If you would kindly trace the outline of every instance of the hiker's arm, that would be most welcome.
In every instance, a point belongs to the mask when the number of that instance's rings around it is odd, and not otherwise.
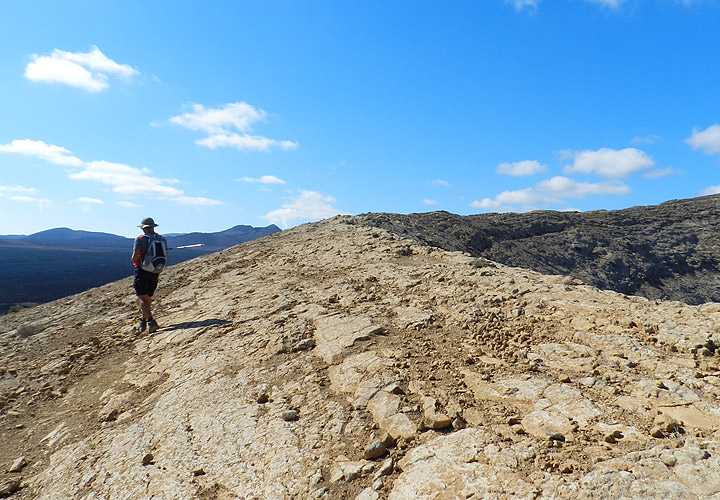
[[[142,252],[139,250],[135,250],[133,253],[131,258],[133,263],[136,265],[140,263]]]

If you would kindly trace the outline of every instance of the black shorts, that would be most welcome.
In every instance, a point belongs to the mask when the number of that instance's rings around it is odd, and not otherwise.
[[[159,274],[149,272],[139,268],[135,268],[135,276],[133,284],[137,296],[147,295],[152,297],[157,287]]]

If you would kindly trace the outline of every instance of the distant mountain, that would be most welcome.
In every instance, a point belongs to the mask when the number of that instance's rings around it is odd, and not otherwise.
[[[127,246],[131,239],[113,234],[98,232],[94,232],[79,230],[74,230],[67,228],[56,228],[28,235],[29,236],[15,240],[34,243],[45,246],[53,246],[67,248],[87,247],[89,245],[97,247],[114,247]]]
[[[204,244],[207,250],[216,251],[249,241],[280,232],[280,228],[275,225],[271,225],[257,228],[245,225],[238,225],[224,231],[213,233],[194,232],[178,236],[167,236],[168,243],[171,247],[196,244]]]
[[[33,247],[37,246],[64,249],[92,248],[101,249],[127,249],[131,247],[133,239],[108,233],[77,230],[66,228],[56,228],[28,235],[0,235],[0,247]],[[169,246],[173,247],[200,243],[204,245],[203,251],[207,253],[216,251],[282,231],[275,224],[264,227],[256,227],[245,225],[239,225],[223,231],[214,233],[195,232],[191,233],[173,233],[166,236]]]
[[[28,235],[0,235],[0,301],[0,314],[7,312],[13,305],[27,303],[44,303],[133,275],[133,268],[130,257],[134,239],[106,233],[74,230],[67,228],[57,228]],[[224,249],[281,231],[276,225],[259,228],[241,225],[216,233],[197,233],[168,235],[168,247],[175,247],[201,243],[205,246],[174,251],[170,255],[170,266],[195,257]]]

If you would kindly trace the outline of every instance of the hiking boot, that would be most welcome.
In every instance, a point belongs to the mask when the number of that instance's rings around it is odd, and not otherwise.
[[[153,333],[158,330],[159,326],[155,320],[154,319],[150,319],[149,321],[148,319],[148,333]]]
[[[147,327],[147,322],[145,319],[141,319],[138,326],[137,331],[139,333],[141,333],[145,331]]]

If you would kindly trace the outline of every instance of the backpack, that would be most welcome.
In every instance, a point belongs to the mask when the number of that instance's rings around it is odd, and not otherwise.
[[[147,250],[143,256],[142,255],[141,268],[146,271],[158,274],[164,269],[167,261],[167,246],[166,239],[160,235],[156,234],[146,234],[142,236],[148,238]]]

